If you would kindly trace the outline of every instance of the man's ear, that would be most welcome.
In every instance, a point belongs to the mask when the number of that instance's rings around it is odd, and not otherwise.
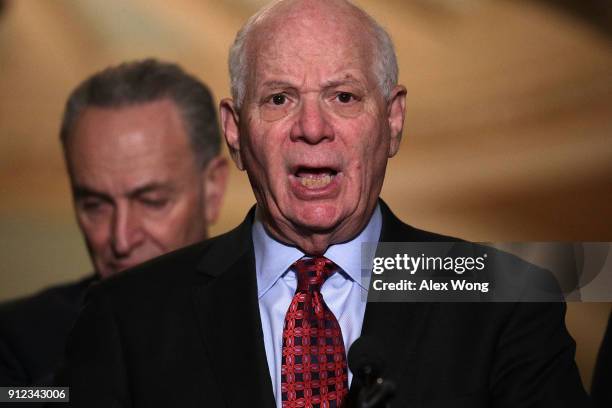
[[[237,111],[231,98],[223,98],[220,103],[220,114],[221,124],[224,136],[232,159],[240,171],[245,169],[244,168],[240,154],[239,116]]]
[[[405,87],[401,85],[394,86],[394,88],[387,106],[387,110],[390,132],[390,143],[388,157],[393,157],[398,152],[401,140],[405,116],[406,94],[407,92]]]
[[[202,183],[203,181],[205,219],[208,225],[212,225],[218,218],[227,183],[229,166],[225,157],[217,156],[210,160],[203,170]]]

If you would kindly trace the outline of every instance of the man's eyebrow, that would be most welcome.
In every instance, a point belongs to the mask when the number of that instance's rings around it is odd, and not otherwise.
[[[130,198],[134,198],[150,192],[159,191],[171,191],[172,189],[168,184],[160,182],[151,182],[135,188],[125,194]],[[109,201],[112,201],[112,197],[105,193],[97,191],[89,187],[81,185],[75,185],[72,189],[73,193],[76,198],[90,197],[94,197]]]
[[[272,81],[267,81],[262,84],[261,87],[264,88],[293,88],[296,86],[288,82],[276,80],[270,80]]]
[[[86,186],[81,185],[73,185],[72,190],[74,197],[78,198],[89,197],[94,197],[109,201],[111,201],[111,197],[104,193],[95,190]]]
[[[326,81],[321,85],[325,88],[332,88],[338,86],[350,84],[356,85],[360,85],[363,83],[357,79],[351,76],[348,77],[340,79],[335,79],[327,81]]]
[[[361,86],[363,83],[353,76],[351,75],[338,79],[333,79],[326,81],[321,84],[322,88],[331,88],[343,85],[357,85]],[[264,89],[271,89],[296,88],[295,84],[286,81],[276,80],[270,80],[262,83],[260,87]]]
[[[152,182],[136,188],[128,192],[127,195],[128,197],[133,198],[152,192],[159,191],[171,191],[172,189],[168,184],[160,182]]]

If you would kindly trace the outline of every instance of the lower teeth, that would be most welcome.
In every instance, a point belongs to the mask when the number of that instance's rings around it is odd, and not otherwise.
[[[308,188],[319,188],[323,187],[327,185],[331,182],[332,177],[329,175],[325,175],[325,176],[317,178],[300,177],[300,181],[302,185]]]

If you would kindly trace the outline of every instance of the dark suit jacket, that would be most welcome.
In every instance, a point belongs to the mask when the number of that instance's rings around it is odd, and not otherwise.
[[[253,211],[245,221],[231,232],[154,260],[94,287],[69,341],[66,365],[58,376],[57,385],[71,386],[72,407],[275,407],[266,359],[258,306],[251,228]],[[387,367],[385,375],[399,385],[394,407],[418,406],[423,407],[582,407],[586,397],[574,362],[574,344],[564,325],[564,303],[439,304],[425,303],[368,303],[361,333],[376,338],[382,346]],[[382,203],[383,225],[381,241],[447,241],[453,239],[422,231],[404,224]]]
[[[607,408],[612,407],[612,313],[611,313],[605,334],[599,351],[596,365],[593,377],[591,392],[594,407],[601,408]]]
[[[47,289],[33,296],[0,304],[0,386],[19,386],[48,385],[52,384],[54,375],[62,359],[68,334],[75,322],[84,299],[86,289],[95,278],[89,277],[78,281]]]

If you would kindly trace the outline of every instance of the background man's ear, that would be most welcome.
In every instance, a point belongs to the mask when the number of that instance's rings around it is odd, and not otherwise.
[[[240,152],[239,118],[238,112],[236,111],[233,100],[230,98],[224,98],[220,103],[220,116],[222,129],[231,157],[239,170],[245,170],[241,159]]]
[[[388,108],[387,112],[391,137],[389,149],[388,157],[393,157],[398,152],[401,140],[405,116],[406,94],[407,92],[405,87],[401,85],[397,85],[393,90],[388,104]]]
[[[204,203],[205,219],[208,225],[213,224],[218,218],[224,195],[226,190],[229,168],[227,158],[220,156],[216,156],[210,160],[203,171],[204,195]]]

